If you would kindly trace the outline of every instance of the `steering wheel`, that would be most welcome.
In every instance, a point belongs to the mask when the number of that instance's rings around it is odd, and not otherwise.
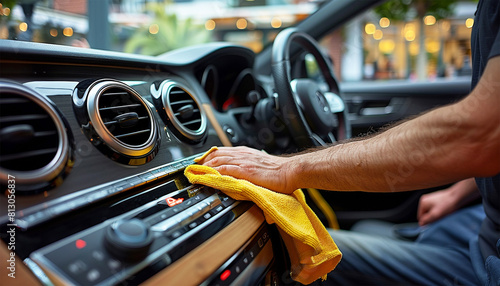
[[[350,138],[351,132],[351,127],[347,117],[348,111],[340,92],[330,61],[325,58],[317,42],[310,36],[293,28],[288,28],[278,33],[272,48],[272,73],[278,98],[278,107],[284,121],[293,139],[299,148],[324,145],[340,140]],[[291,78],[291,62],[290,58],[292,42],[299,44],[300,48],[314,57],[327,85],[327,90],[321,87],[319,83],[309,78]]]

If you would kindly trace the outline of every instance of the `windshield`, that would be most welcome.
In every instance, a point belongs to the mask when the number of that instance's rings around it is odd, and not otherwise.
[[[161,0],[14,0],[6,1],[2,0],[0,8],[0,38],[75,46],[149,55],[158,55],[176,49],[192,45],[217,41],[230,42],[248,47],[258,53],[267,43],[271,42],[279,31],[295,24],[305,18],[316,10],[319,2],[283,0],[224,0],[220,1],[190,0],[167,1]]]

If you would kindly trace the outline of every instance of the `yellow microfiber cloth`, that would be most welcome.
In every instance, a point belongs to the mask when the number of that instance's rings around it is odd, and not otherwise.
[[[236,179],[229,176],[222,175],[214,169],[203,165],[190,165],[185,170],[185,174],[191,183],[204,185],[218,189],[234,199],[252,201],[263,211],[266,220],[270,225],[275,222],[286,246],[291,262],[291,277],[296,281],[307,285],[322,277],[325,281],[327,273],[331,272],[341,260],[342,255],[328,232],[318,218],[306,203],[302,190],[297,190],[290,195],[275,192],[255,185],[245,180]],[[200,158],[195,159],[196,163],[217,148],[213,147]]]

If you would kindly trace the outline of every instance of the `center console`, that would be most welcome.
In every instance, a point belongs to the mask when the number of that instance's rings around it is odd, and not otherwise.
[[[146,283],[157,277],[165,277],[161,281],[182,280],[183,284],[222,285],[271,285],[277,281],[277,271],[274,265],[274,253],[281,243],[272,240],[274,229],[266,224],[260,210],[251,203],[235,201],[217,190],[205,186],[191,185],[183,175],[184,167],[194,162],[189,158],[147,172],[95,187],[22,211],[16,221],[15,243],[17,255],[24,258],[24,262],[42,283],[66,285],[109,285]],[[192,271],[186,277],[176,272],[167,274],[177,267]],[[6,233],[12,224],[4,223],[1,233]],[[166,285],[178,285],[170,282]]]

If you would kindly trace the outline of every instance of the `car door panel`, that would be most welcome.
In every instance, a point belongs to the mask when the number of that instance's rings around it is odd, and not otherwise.
[[[425,82],[415,82],[405,81],[381,82],[343,83],[341,87],[342,92],[349,110],[349,116],[353,129],[353,137],[372,132],[383,126],[421,113],[428,110],[454,102],[462,98],[468,94],[470,90],[470,78],[464,77],[451,80],[440,80]]]

